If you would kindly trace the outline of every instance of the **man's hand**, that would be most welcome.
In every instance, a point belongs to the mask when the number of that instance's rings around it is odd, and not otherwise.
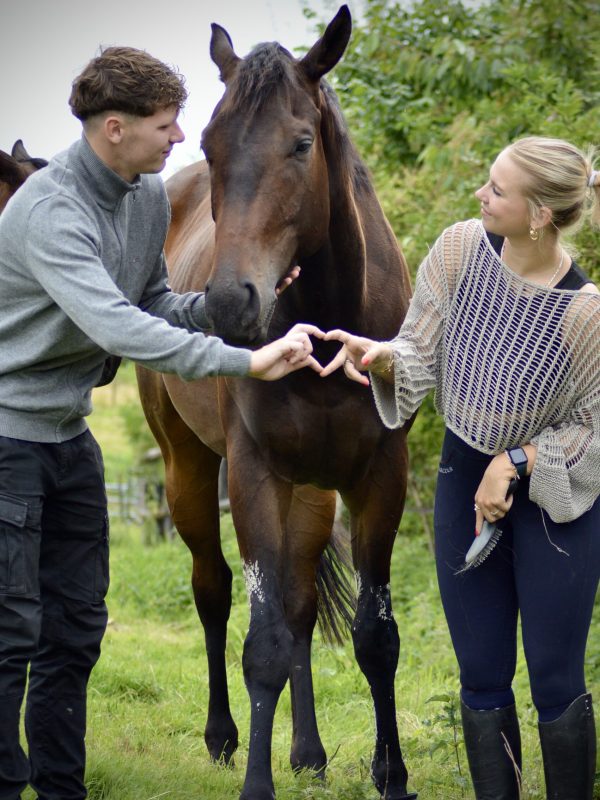
[[[321,374],[322,367],[311,354],[313,349],[309,334],[319,331],[315,326],[307,325],[296,325],[284,336],[252,353],[251,358],[249,376],[264,380],[276,380],[294,371],[308,366]]]

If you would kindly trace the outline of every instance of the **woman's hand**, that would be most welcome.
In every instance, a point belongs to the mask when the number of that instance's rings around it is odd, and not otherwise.
[[[296,265],[297,266],[292,267],[288,273],[278,282],[275,288],[275,294],[279,296],[299,277],[301,270],[300,266]]]
[[[481,532],[484,518],[489,522],[493,524],[497,522],[507,514],[513,503],[513,497],[506,498],[510,481],[515,477],[516,471],[506,453],[502,452],[493,458],[486,470],[475,495],[476,531]]]
[[[388,343],[375,341],[367,338],[351,334],[345,331],[337,329],[326,333],[322,338],[327,341],[334,340],[342,342],[343,346],[331,362],[322,369],[321,376],[326,377],[343,365],[344,371],[347,377],[364,385],[369,386],[369,379],[364,373],[368,371],[389,379],[393,379],[393,350]]]
[[[322,367],[311,354],[313,349],[309,334],[319,331],[316,327],[304,324],[294,326],[286,335],[251,353],[249,376],[264,380],[276,380],[292,372],[307,366],[321,373]]]

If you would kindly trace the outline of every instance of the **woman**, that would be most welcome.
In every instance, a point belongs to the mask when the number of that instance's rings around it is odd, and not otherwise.
[[[591,698],[584,684],[584,656],[600,566],[600,292],[565,251],[560,234],[580,222],[587,211],[599,222],[600,175],[592,169],[591,159],[563,140],[528,136],[505,148],[491,167],[489,179],[475,194],[481,205],[481,219],[458,223],[443,232],[420,268],[408,317],[393,342],[376,342],[338,330],[324,336],[344,344],[323,375],[343,365],[348,377],[367,385],[369,370],[378,411],[387,427],[399,427],[414,413],[430,388],[436,388],[436,407],[447,422],[435,502],[436,561],[442,600],[460,669],[463,728],[471,775],[478,800],[506,800],[519,797],[521,756],[519,729],[512,687],[516,658],[517,619],[520,615],[533,701],[537,710],[548,798],[555,800],[592,800],[596,742]],[[456,575],[484,519],[501,527],[501,541],[481,566]],[[519,478],[516,494],[506,497],[510,480]]]

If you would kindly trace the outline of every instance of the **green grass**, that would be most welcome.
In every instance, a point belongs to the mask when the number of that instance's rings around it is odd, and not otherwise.
[[[241,789],[247,755],[249,707],[240,664],[248,613],[230,517],[223,517],[226,554],[234,570],[234,598],[227,653],[232,709],[241,734],[235,769],[222,769],[210,764],[202,736],[208,697],[203,639],[189,591],[190,556],[180,540],[147,548],[133,530],[115,530],[112,551],[112,584],[109,596],[110,622],[101,658],[90,683],[88,782],[91,800],[140,800],[164,796],[178,800],[235,798]],[[464,788],[466,763],[463,748],[454,741],[461,736],[451,719],[456,710],[456,669],[438,602],[431,558],[422,540],[399,539],[394,558],[393,585],[402,586],[405,600],[396,602],[396,615],[403,638],[396,685],[399,730],[412,785],[426,798],[451,800],[473,796]],[[273,744],[273,768],[279,800],[340,798],[373,800],[376,796],[368,773],[373,737],[373,712],[367,685],[356,664],[350,643],[338,648],[325,647],[317,636],[314,651],[314,676],[321,736],[331,760],[326,786],[318,787],[308,776],[294,777],[289,768],[291,713],[288,691],[282,694],[276,717]],[[523,666],[520,662],[517,689],[521,702],[527,770],[526,798],[543,798],[536,729]]]
[[[89,692],[87,781],[91,800],[235,800],[242,786],[247,757],[249,706],[240,663],[248,620],[247,602],[230,515],[223,515],[223,549],[234,573],[233,598],[227,652],[232,711],[240,732],[240,745],[233,769],[211,765],[203,740],[208,691],[203,635],[193,605],[190,584],[191,557],[180,539],[148,547],[139,528],[114,522],[112,526],[111,564],[112,580],[108,600],[110,619],[100,661],[92,675]],[[467,776],[466,758],[457,721],[457,671],[437,592],[433,560],[417,514],[409,516],[405,527],[411,534],[399,534],[393,558],[392,594],[402,642],[396,685],[399,732],[412,787],[423,800],[470,800],[473,796]],[[291,714],[288,690],[282,694],[275,719],[272,762],[278,800],[375,800],[377,794],[368,775],[374,736],[372,704],[366,683],[357,666],[349,640],[343,647],[327,647],[316,636],[313,665],[318,718],[322,740],[331,761],[326,783],[320,785],[308,775],[293,776],[290,769]],[[103,446],[109,479],[129,466],[134,455],[117,408],[132,401],[131,370],[127,369],[114,388],[99,393],[92,428]],[[545,797],[535,714],[531,702],[524,660],[520,652],[515,688],[522,727],[524,751],[524,800],[541,800]],[[600,697],[600,629],[597,616],[588,647],[588,678],[590,690]],[[34,796],[28,789],[22,800],[32,800]]]

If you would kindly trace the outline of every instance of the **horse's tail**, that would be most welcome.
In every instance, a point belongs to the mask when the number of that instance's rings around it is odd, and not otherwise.
[[[324,639],[331,644],[342,644],[351,628],[356,608],[356,590],[350,578],[352,567],[348,532],[341,522],[335,521],[329,543],[322,555],[318,566],[316,579],[317,589],[317,618],[319,629]]]

